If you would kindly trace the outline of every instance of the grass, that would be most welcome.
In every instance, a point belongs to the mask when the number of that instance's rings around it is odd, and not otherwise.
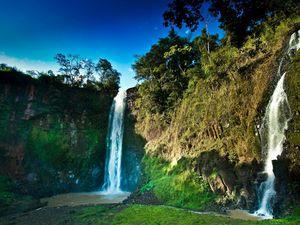
[[[75,220],[80,222],[78,223],[86,224],[105,225],[109,223],[108,221],[112,221],[112,215],[114,215],[114,210],[111,210],[109,213],[109,209],[104,206],[100,206],[102,205],[98,206],[85,208],[76,215],[77,219]]]
[[[134,205],[127,208],[120,213],[115,216],[112,224],[141,225],[139,224],[150,225],[155,225],[162,224],[160,225],[167,224],[165,225],[172,224],[183,225],[206,224],[245,224],[240,221],[222,217],[209,215],[201,215],[185,211],[179,209],[169,208],[161,206],[150,206]]]
[[[76,214],[77,222],[84,224],[103,225],[101,224],[110,225],[187,225],[204,224],[219,225],[232,224],[243,225],[250,224],[268,224],[272,225],[283,224],[300,224],[300,207],[297,208],[293,214],[285,218],[281,219],[258,221],[247,221],[234,219],[224,216],[208,214],[198,214],[179,209],[162,206],[131,205],[126,207],[119,206],[110,209],[106,207],[102,206],[89,207]]]

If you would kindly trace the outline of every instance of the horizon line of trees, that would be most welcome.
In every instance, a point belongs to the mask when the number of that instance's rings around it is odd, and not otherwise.
[[[51,69],[46,72],[42,72],[35,70],[28,70],[23,73],[32,77],[32,78],[48,80],[50,79],[55,82],[65,84],[72,87],[85,88],[100,90],[114,91],[118,91],[120,83],[120,79],[121,73],[114,69],[111,63],[106,59],[101,58],[96,62],[94,62],[90,59],[84,59],[77,55],[70,54],[66,55],[59,53],[54,56],[54,58],[59,65],[60,66],[57,75]],[[0,66],[0,71],[8,70],[12,70],[20,72],[16,67],[11,67],[6,64],[2,63]]]

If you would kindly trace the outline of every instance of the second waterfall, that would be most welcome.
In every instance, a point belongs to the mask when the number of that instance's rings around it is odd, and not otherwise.
[[[122,192],[121,187],[121,166],[122,150],[124,127],[124,113],[126,105],[126,91],[120,90],[115,98],[114,98],[109,117],[109,126],[107,140],[107,154],[106,158],[105,167],[104,183],[102,187],[102,191],[107,194],[116,194]]]
[[[300,31],[293,33],[290,39],[288,48],[280,62],[277,74],[280,78],[272,95],[266,110],[262,126],[262,133],[264,133],[262,140],[262,148],[266,155],[264,172],[267,176],[267,179],[261,183],[259,190],[259,207],[255,214],[264,218],[269,219],[273,218],[273,205],[276,194],[275,185],[275,175],[273,171],[273,160],[277,160],[277,157],[280,156],[283,151],[283,145],[285,141],[285,132],[288,127],[288,123],[291,117],[291,114],[287,96],[284,89],[285,72],[282,72],[284,61],[290,62],[290,58],[300,47]]]

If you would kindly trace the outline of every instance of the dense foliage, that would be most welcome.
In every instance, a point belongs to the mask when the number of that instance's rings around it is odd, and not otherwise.
[[[168,37],[160,39],[158,43],[152,46],[151,50],[145,55],[138,58],[133,67],[136,73],[136,79],[144,83],[138,88],[142,97],[148,100],[143,102],[143,107],[146,107],[148,111],[161,113],[172,109],[178,98],[180,97],[187,86],[187,78],[186,71],[196,63],[198,63],[193,59],[197,58],[195,50],[189,41],[185,38],[180,37],[172,30]]]
[[[275,0],[219,0],[173,0],[169,5],[168,9],[164,14],[165,26],[174,25],[181,28],[183,24],[195,31],[199,25],[200,22],[204,21],[207,23],[209,19],[207,15],[205,15],[207,7],[212,17],[218,18],[221,25],[221,28],[223,28],[231,38],[232,44],[238,46],[242,45],[248,35],[252,34],[260,24],[270,16],[278,15],[282,18],[285,18],[299,12],[299,2],[296,0],[289,0],[285,1]],[[203,6],[204,10],[201,10]]]

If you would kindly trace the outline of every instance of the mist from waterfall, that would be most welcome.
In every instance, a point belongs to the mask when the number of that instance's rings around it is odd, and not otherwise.
[[[124,115],[126,104],[126,91],[120,90],[114,99],[112,105],[109,117],[109,126],[107,140],[107,154],[106,158],[105,167],[104,183],[102,187],[102,192],[106,194],[117,194],[122,192],[121,187],[121,166],[122,150],[124,127]]]
[[[288,101],[287,96],[284,90],[284,86],[285,72],[282,72],[283,67],[283,63],[286,58],[290,59],[290,58],[300,47],[300,30],[291,35],[289,43],[289,47],[284,55],[280,61],[278,70],[277,75],[280,78],[268,104],[263,121],[262,128],[262,133],[266,133],[262,137],[262,148],[266,155],[265,163],[264,172],[267,176],[266,181],[262,182],[259,189],[260,198],[259,201],[259,208],[254,214],[260,216],[265,219],[269,219],[273,218],[273,202],[276,195],[275,186],[275,176],[273,170],[273,166],[272,161],[277,159],[278,156],[280,156],[283,150],[283,145],[285,141],[285,131],[288,127],[288,122],[291,118],[291,114],[290,107]]]

